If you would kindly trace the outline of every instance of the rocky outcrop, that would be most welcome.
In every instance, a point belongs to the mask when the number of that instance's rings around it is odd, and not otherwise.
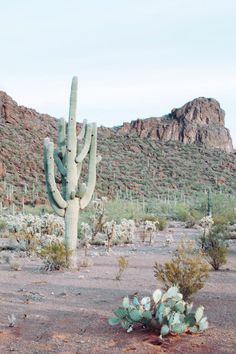
[[[219,102],[214,99],[201,97],[189,102],[179,109],[173,109],[170,114],[159,118],[138,119],[129,123],[125,123],[120,127],[117,128],[116,133],[124,135],[137,135],[142,138],[144,137],[164,142],[172,140],[182,142],[186,144],[199,144],[203,145],[207,148],[217,148],[229,153],[233,152],[233,148],[232,141],[229,130],[225,126],[225,113],[221,108]]]
[[[56,123],[55,118],[51,117],[46,114],[39,114],[36,110],[22,106],[17,105],[17,103],[9,96],[4,92],[0,90],[0,125],[4,125],[10,127],[18,126],[23,128],[27,131],[35,130],[46,129],[46,134],[50,133],[52,128],[56,131]]]

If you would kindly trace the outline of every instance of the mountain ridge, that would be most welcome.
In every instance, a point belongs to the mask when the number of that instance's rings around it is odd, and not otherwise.
[[[235,188],[235,179],[236,165],[232,142],[229,131],[224,125],[224,119],[225,115],[218,102],[214,99],[198,98],[177,109],[173,109],[167,116],[156,118],[138,119],[118,127],[110,128],[102,127],[98,128],[98,151],[103,156],[103,160],[98,166],[98,175],[97,190],[100,195],[109,193],[114,196],[117,190],[130,189],[139,196],[153,194],[157,189],[165,188],[176,189],[183,188],[199,189],[195,176],[189,177],[190,168],[185,163],[186,155],[191,166],[191,173],[199,176],[199,184],[212,184],[213,188],[224,187],[230,190]],[[40,202],[46,202],[42,156],[43,142],[44,138],[50,136],[56,143],[57,135],[57,126],[56,119],[46,114],[40,114],[35,110],[18,104],[4,92],[0,90],[0,195],[7,199],[4,181],[15,186],[17,198],[22,198],[22,190],[26,184],[33,191],[33,185],[37,186],[38,190],[36,196]],[[180,167],[181,163],[185,170],[184,175]]]
[[[229,153],[233,152],[233,145],[229,130],[225,126],[225,114],[218,101],[212,98],[199,97],[187,103],[180,108],[174,108],[169,114],[159,117],[153,117],[142,119],[137,119],[130,122],[125,122],[120,126],[113,128],[117,134],[128,135],[136,135],[142,138],[147,137],[153,140],[161,141],[165,142],[170,141],[179,141],[185,144],[201,144],[209,148],[218,148]]]

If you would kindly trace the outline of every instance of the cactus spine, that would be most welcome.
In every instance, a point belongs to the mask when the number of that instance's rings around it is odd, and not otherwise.
[[[47,192],[50,203],[53,209],[57,214],[65,219],[65,242],[66,248],[69,252],[68,261],[69,267],[73,268],[77,267],[76,253],[78,220],[79,216],[79,210],[85,208],[90,201],[96,184],[96,165],[100,159],[97,155],[97,130],[96,123],[88,124],[85,120],[80,133],[77,138],[76,126],[77,90],[77,77],[72,78],[70,101],[69,120],[67,126],[65,121],[62,117],[58,122],[58,149],[54,149],[54,145],[47,137],[44,142],[44,166]],[[88,176],[87,184],[79,182],[80,175],[83,161],[87,155],[89,155]],[[54,161],[61,176],[62,188],[60,193],[56,183],[54,169]]]

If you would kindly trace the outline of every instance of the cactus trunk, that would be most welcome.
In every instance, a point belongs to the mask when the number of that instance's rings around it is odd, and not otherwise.
[[[77,239],[78,225],[79,213],[79,202],[78,198],[74,198],[73,200],[68,201],[68,205],[65,214],[65,241],[66,249],[69,251],[67,260],[70,267],[75,269],[77,266],[77,259],[76,255]]]
[[[101,159],[96,156],[97,140],[97,129],[95,123],[89,125],[85,120],[82,130],[77,138],[76,125],[77,89],[77,77],[74,77],[72,81],[70,101],[69,119],[67,129],[65,121],[61,118],[58,123],[58,149],[54,151],[54,144],[46,137],[44,144],[44,166],[48,198],[53,209],[57,214],[65,219],[65,244],[68,256],[68,264],[70,268],[77,268],[76,250],[77,244],[77,234],[79,214],[79,210],[85,208],[90,201],[96,184],[96,165]],[[88,177],[87,183],[78,183],[79,180],[83,161],[87,155],[89,156]],[[62,189],[62,194],[58,188],[55,179],[54,168],[54,161],[61,175]],[[79,146],[76,145],[79,141]]]

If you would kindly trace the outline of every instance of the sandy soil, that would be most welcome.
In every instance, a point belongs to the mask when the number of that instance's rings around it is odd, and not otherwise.
[[[7,263],[1,262],[0,267],[0,354],[12,352],[26,354],[61,353],[65,354],[114,353],[138,353],[142,354],[163,353],[175,353],[184,354],[201,353],[221,354],[236,353],[236,241],[231,244],[227,266],[222,270],[217,272],[212,271],[205,287],[193,297],[194,305],[203,304],[209,320],[209,329],[201,335],[168,336],[160,346],[157,335],[148,333],[144,329],[138,328],[129,334],[119,327],[112,327],[108,325],[107,320],[112,314],[112,309],[118,306],[125,295],[131,295],[137,292],[140,296],[149,295],[161,284],[156,281],[153,275],[153,266],[156,261],[163,262],[171,257],[171,252],[182,237],[193,238],[197,231],[193,229],[183,229],[178,223],[173,227],[156,235],[154,246],[141,244],[139,240],[133,245],[120,247],[114,247],[110,255],[106,255],[102,247],[91,248],[89,252],[94,264],[89,268],[82,268],[78,271],[70,271],[45,273],[40,270],[41,263],[39,259],[26,257],[22,254],[15,253],[16,260],[22,264],[22,271],[12,271]],[[129,260],[129,265],[125,272],[121,281],[114,280],[118,269],[117,264],[118,255],[126,255]],[[164,233],[171,233],[174,238],[173,244],[167,247],[163,246]],[[15,327],[9,327],[8,315],[15,314],[16,322]],[[83,258],[83,250],[78,250],[79,256]]]

